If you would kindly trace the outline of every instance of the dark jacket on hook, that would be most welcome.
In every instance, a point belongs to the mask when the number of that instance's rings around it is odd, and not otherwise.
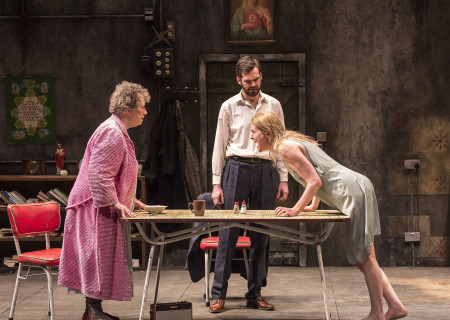
[[[161,204],[169,206],[169,208],[187,208],[187,204],[197,197],[201,192],[198,158],[188,138],[183,129],[182,106],[179,101],[168,101],[162,108],[156,123],[150,134],[150,142],[147,157],[143,167],[142,173],[146,178],[148,186],[148,196],[149,204]]]
[[[178,162],[177,151],[176,132],[175,115],[173,103],[169,102],[162,106],[159,116],[155,124],[150,133],[150,141],[147,156],[142,169],[142,173],[146,178],[148,194],[147,200],[149,204],[163,204],[173,208],[176,202],[175,197],[178,192],[175,192],[176,184],[176,177],[178,176],[178,185],[182,185]],[[180,194],[184,196],[184,191]]]
[[[193,148],[188,137],[184,131],[183,127],[182,104],[179,100],[175,100],[175,108],[177,132],[177,140],[178,152],[181,168],[183,174],[186,196],[187,201],[191,202],[195,199],[202,193],[201,188],[198,157]]]

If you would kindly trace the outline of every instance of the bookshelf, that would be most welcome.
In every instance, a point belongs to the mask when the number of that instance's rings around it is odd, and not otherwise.
[[[77,176],[75,175],[59,176],[61,175],[0,175],[0,183],[6,182],[10,182],[14,181],[16,182],[21,181],[32,182],[53,181],[68,181],[75,182]]]
[[[56,186],[62,188],[68,195],[75,181],[77,176],[75,175],[62,176],[56,175],[0,175],[0,189],[6,190],[8,191],[17,190],[27,198],[36,198],[36,196],[40,190],[46,192],[47,190]],[[0,206],[0,211],[6,211],[6,206]]]
[[[16,189],[27,198],[35,197],[41,189],[44,193],[51,188],[58,187],[68,194],[73,186],[77,176],[73,175],[62,176],[56,175],[0,175],[0,189],[11,191]],[[16,254],[12,235],[0,237],[0,256],[11,256]],[[140,263],[141,267],[145,268],[148,256],[147,243],[140,237],[132,237],[133,246],[132,250],[136,253],[134,245],[140,245],[141,249],[139,253]],[[146,203],[146,185],[144,176],[137,177],[138,183],[137,198]],[[10,224],[6,210],[6,206],[0,206],[0,228],[10,228]],[[31,250],[35,250],[33,247],[45,241],[45,237],[27,237],[20,240],[26,242],[27,247],[29,246]],[[62,236],[50,236],[52,246],[61,247],[63,238]],[[62,228],[63,228],[65,216],[65,208],[61,207]]]

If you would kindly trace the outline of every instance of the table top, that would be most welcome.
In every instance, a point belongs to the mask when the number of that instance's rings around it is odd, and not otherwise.
[[[181,210],[165,210],[160,213],[152,215],[144,211],[134,211],[135,217],[119,218],[124,222],[147,222],[170,223],[176,223],[185,222],[189,223],[196,222],[278,222],[341,222],[350,221],[350,217],[336,210],[319,210],[312,212],[302,212],[298,215],[294,217],[284,217],[275,216],[274,210],[249,210],[244,214],[242,213],[236,214],[231,210],[206,210],[204,216],[195,216],[189,209]]]

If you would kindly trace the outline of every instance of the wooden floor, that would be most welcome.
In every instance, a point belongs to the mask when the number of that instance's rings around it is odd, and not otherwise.
[[[262,311],[245,308],[246,281],[235,273],[231,277],[225,306],[227,310],[220,314],[210,314],[205,306],[203,297],[204,281],[192,283],[186,270],[181,267],[166,267],[162,271],[158,302],[171,302],[187,300],[193,304],[193,319],[325,319],[319,272],[317,268],[283,267],[270,267],[267,287],[263,288],[262,295],[277,307],[275,311]],[[449,319],[450,309],[450,268],[416,268],[400,267],[398,268],[383,268],[399,296],[409,311],[408,319],[428,319],[439,320]],[[369,297],[362,274],[354,268],[346,267],[340,268],[326,267],[327,295],[332,319],[362,319],[369,313]],[[47,293],[45,277],[33,277],[22,282],[19,291],[18,303],[14,317],[17,320],[32,320],[50,319],[47,315]],[[134,287],[135,297],[129,302],[104,301],[103,306],[105,311],[124,320],[138,319],[145,271],[134,272]],[[58,287],[55,279],[55,309],[56,319],[66,320],[81,319],[84,309],[84,297],[80,295],[68,295],[66,288]],[[0,276],[0,319],[8,319],[11,300],[15,279],[15,275]],[[149,319],[149,310],[147,306],[144,319]],[[148,304],[152,301],[152,290],[150,290]]]

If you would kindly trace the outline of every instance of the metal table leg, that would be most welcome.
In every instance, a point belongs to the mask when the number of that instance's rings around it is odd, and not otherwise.
[[[321,242],[317,242],[316,245],[317,252],[319,265],[321,280],[323,294],[323,298],[326,316],[326,320],[330,320],[331,317],[328,309],[326,287],[326,282],[324,270],[323,263],[321,248]],[[318,240],[318,236],[316,233],[316,240]]]
[[[133,275],[132,256],[132,251],[131,236],[131,232],[130,227],[131,229],[131,224],[127,222],[126,221],[123,225],[126,242],[127,250],[127,261],[130,274],[131,278],[131,286],[132,294],[134,294],[134,286]]]
[[[150,280],[150,276],[152,265],[153,257],[156,245],[152,245],[150,251],[149,257],[147,265],[146,275],[143,292],[141,304],[139,320],[142,320],[145,306],[147,298],[149,281]]]
[[[155,287],[153,304],[156,304],[157,302],[157,298],[159,286],[160,276],[160,271],[162,263],[163,256],[164,250],[164,245],[160,245],[160,249],[159,253],[157,269],[156,280]]]

